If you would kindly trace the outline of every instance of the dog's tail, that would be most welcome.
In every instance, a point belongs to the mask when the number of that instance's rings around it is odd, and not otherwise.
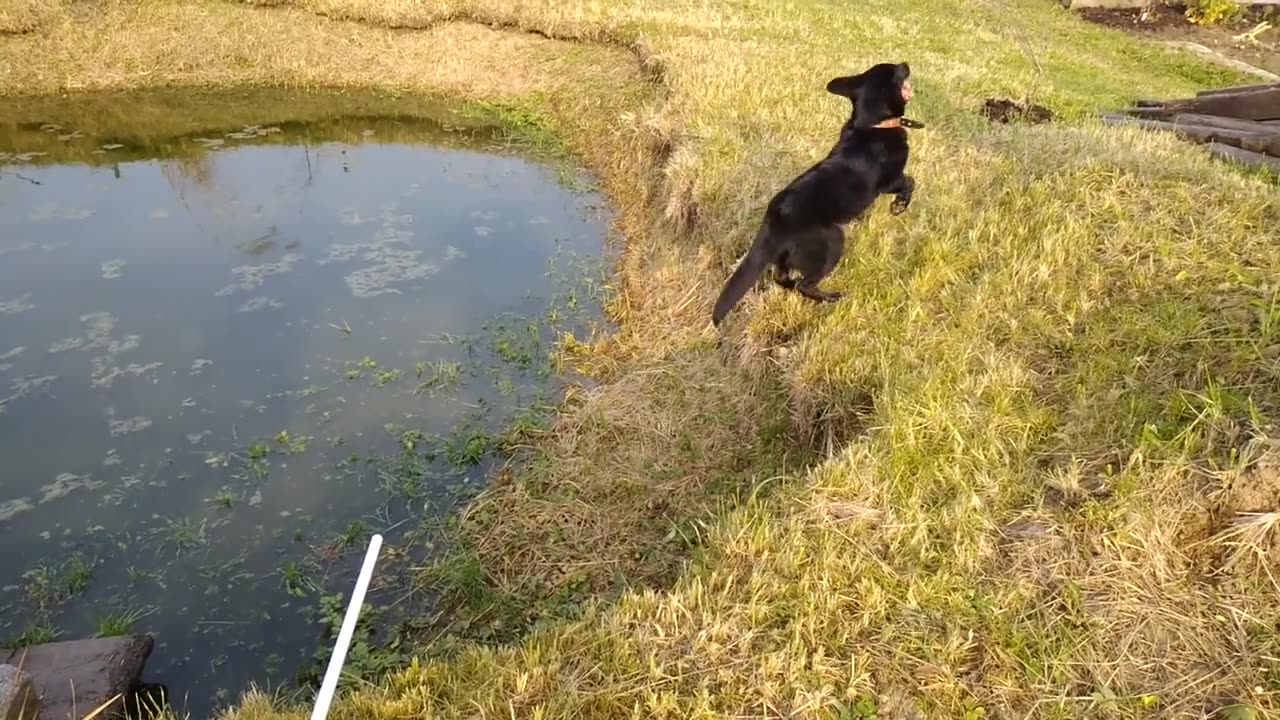
[[[759,231],[749,251],[730,277],[721,292],[715,304],[712,317],[713,325],[718,327],[725,317],[750,289],[761,273],[774,258],[770,257],[766,246],[769,229],[766,224]]]

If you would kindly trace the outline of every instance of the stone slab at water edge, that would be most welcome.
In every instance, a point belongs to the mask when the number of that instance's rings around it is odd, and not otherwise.
[[[20,669],[29,676],[38,697],[38,715],[22,714],[1,716],[0,720],[78,720],[113,698],[122,697],[138,683],[145,663],[153,648],[153,638],[145,635],[124,636],[52,643],[13,650],[0,651],[0,662]],[[109,712],[102,713],[99,717],[108,717],[123,705],[119,698]],[[4,687],[5,674],[0,671],[0,688]],[[10,706],[3,706],[0,710],[10,712]]]
[[[12,665],[0,664],[0,720],[31,720],[37,716],[37,696],[29,674]]]

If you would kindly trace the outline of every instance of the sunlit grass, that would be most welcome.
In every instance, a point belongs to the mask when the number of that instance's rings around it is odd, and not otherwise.
[[[55,19],[63,8],[63,0],[4,0],[0,5],[0,34],[25,33],[33,31]]]
[[[626,235],[607,296],[618,333],[564,344],[565,355],[598,384],[571,390],[553,424],[522,435],[521,457],[458,519],[456,552],[423,576],[428,589],[458,603],[453,652],[351,693],[335,710],[336,717],[903,717],[1199,717],[1236,704],[1272,714],[1280,598],[1274,579],[1276,498],[1271,426],[1280,404],[1275,276],[1280,276],[1280,211],[1273,181],[1233,171],[1172,138],[1098,127],[1088,116],[1140,96],[1172,96],[1241,79],[1197,60],[1081,23],[1053,2],[653,2],[300,0],[270,12],[204,2],[108,6],[94,23],[52,18],[40,34],[0,42],[0,59],[42,58],[25,77],[0,76],[2,93],[182,83],[377,87],[486,99],[492,112],[555,137],[599,174]],[[723,349],[706,332],[710,303],[773,191],[829,148],[848,107],[822,90],[827,78],[885,59],[910,61],[918,90],[911,171],[920,183],[911,212],[895,219],[879,206],[850,232],[848,257],[828,283],[847,299],[823,308],[774,289],[754,294],[734,313]],[[1060,125],[991,127],[974,111],[988,95],[1032,99],[1066,118]],[[232,716],[256,720],[281,712],[268,697],[250,695]],[[443,21],[468,20],[601,45],[559,42]],[[496,349],[517,366],[524,360],[514,334]],[[467,460],[472,438],[460,437],[457,460]],[[154,118],[169,130],[194,120]]]

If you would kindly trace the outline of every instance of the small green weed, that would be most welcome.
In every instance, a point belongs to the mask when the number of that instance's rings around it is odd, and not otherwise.
[[[373,681],[405,665],[410,659],[407,645],[398,630],[393,630],[388,639],[380,642],[376,628],[386,625],[383,621],[384,609],[366,603],[362,608],[354,632],[352,643],[345,662],[341,682],[343,686]],[[336,638],[345,615],[346,608],[343,595],[339,593],[320,597],[318,606],[319,621],[325,628],[326,639]],[[331,644],[325,643],[316,653],[313,662],[299,673],[299,681],[303,684],[317,684],[320,678],[319,674],[332,652]]]
[[[355,545],[361,538],[367,534],[368,530],[365,524],[362,520],[357,519],[351,521],[343,532],[339,536],[337,540],[338,547],[345,549]]]
[[[153,611],[139,609],[113,611],[98,619],[95,636],[101,638],[122,636],[128,633],[133,625],[140,619],[150,614]]]
[[[237,493],[228,487],[222,487],[209,502],[219,507],[226,509],[232,508],[239,497]]]
[[[431,373],[429,378],[419,384],[414,392],[420,394],[429,390],[450,390],[455,388],[460,384],[464,371],[464,366],[460,362],[444,360],[439,360],[423,368],[424,372],[429,369]]]
[[[208,529],[207,520],[201,519],[198,523],[187,517],[179,520],[169,520],[164,528],[160,528],[157,532],[162,535],[162,547],[171,548],[175,555],[180,555],[206,545],[208,541]]]
[[[542,342],[538,324],[530,321],[521,331],[505,325],[494,330],[491,340],[491,347],[500,359],[521,368],[527,368],[533,365],[541,350]]]
[[[284,447],[286,452],[290,454],[300,454],[305,452],[312,438],[307,436],[292,436],[287,429],[279,432],[274,438],[276,444]]]
[[[64,567],[63,583],[65,594],[68,598],[78,596],[87,590],[91,581],[97,561],[87,560],[80,554],[75,554]]]
[[[836,702],[833,709],[832,716],[833,720],[876,720],[878,716],[878,705],[874,697],[863,692],[850,703]]]
[[[497,390],[501,396],[508,397],[514,395],[517,391],[518,387],[515,381],[510,377],[506,375],[501,375],[496,381]]]
[[[503,437],[503,443],[508,446],[520,443],[523,440],[544,430],[549,416],[555,410],[550,406],[536,405],[520,410],[509,422]]]
[[[1190,0],[1186,5],[1185,15],[1190,22],[1201,25],[1213,25],[1234,23],[1241,19],[1244,13],[1244,7],[1234,0]]]
[[[146,570],[132,565],[127,568],[126,573],[129,579],[130,585],[134,586],[146,581],[152,581],[163,587],[164,585],[164,570]]]
[[[25,583],[24,590],[30,604],[39,610],[44,611],[85,592],[90,585],[96,563],[77,553],[57,568],[53,568],[46,564],[39,564],[24,574]]]
[[[61,630],[47,621],[42,621],[37,623],[28,624],[21,633],[3,643],[4,648],[15,649],[53,642],[62,634]]]
[[[300,598],[305,597],[316,590],[316,586],[306,575],[302,567],[295,562],[289,562],[278,572],[281,578],[280,587],[291,596]]]
[[[56,587],[55,573],[46,565],[42,564],[34,567],[24,574],[25,584],[24,590],[31,605],[41,610],[45,610],[55,604],[60,597]]]
[[[443,449],[446,461],[451,465],[459,469],[479,464],[483,458],[495,445],[493,437],[483,431],[474,429],[470,430],[462,429],[446,442]]]

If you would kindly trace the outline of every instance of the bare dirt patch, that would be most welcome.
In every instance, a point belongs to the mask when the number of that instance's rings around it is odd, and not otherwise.
[[[1055,119],[1055,115],[1047,108],[1033,103],[1021,104],[1012,100],[1000,98],[988,98],[979,113],[990,120],[1004,124],[1019,122],[1037,124],[1051,121]]]
[[[1195,42],[1230,58],[1280,75],[1280,8],[1248,11],[1240,21],[1218,25],[1197,25],[1188,20],[1182,8],[1162,5],[1155,5],[1147,8],[1123,9],[1086,8],[1080,10],[1080,16],[1091,22],[1124,31],[1156,41]],[[1249,33],[1265,21],[1273,26],[1250,37]]]
[[[1272,451],[1263,457],[1247,471],[1241,474],[1232,484],[1226,499],[1227,508],[1238,513],[1267,513],[1280,509],[1280,453]]]

